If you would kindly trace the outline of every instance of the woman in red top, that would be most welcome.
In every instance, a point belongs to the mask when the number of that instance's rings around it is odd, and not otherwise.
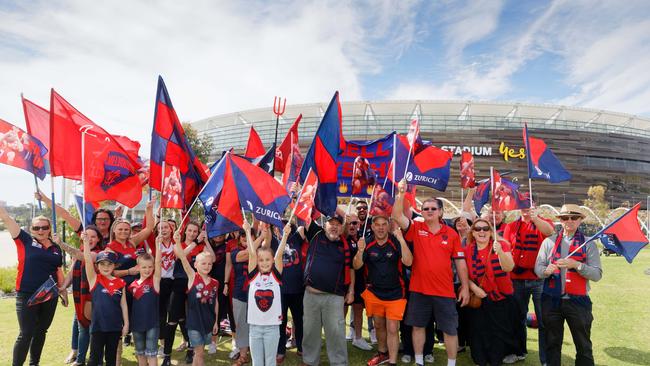
[[[470,320],[471,328],[470,333],[471,355],[474,362],[478,365],[501,365],[504,357],[509,349],[514,346],[512,341],[514,334],[516,307],[513,296],[513,287],[508,273],[514,268],[514,264],[508,243],[499,237],[495,241],[495,235],[491,224],[486,219],[478,219],[473,223],[471,231],[468,235],[468,243],[464,250],[469,272],[470,290],[482,299],[480,307],[470,310]]]

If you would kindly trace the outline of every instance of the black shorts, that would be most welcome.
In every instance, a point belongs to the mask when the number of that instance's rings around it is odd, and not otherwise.
[[[426,295],[412,291],[410,294],[406,312],[406,324],[415,327],[426,327],[432,315],[436,323],[437,328],[447,334],[452,336],[457,335],[458,320],[458,316],[456,308],[455,299],[437,296]]]

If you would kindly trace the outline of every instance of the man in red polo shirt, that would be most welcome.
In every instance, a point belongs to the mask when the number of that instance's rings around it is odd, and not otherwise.
[[[405,239],[413,243],[413,259],[409,301],[407,307],[406,324],[413,327],[412,337],[416,364],[423,365],[423,347],[425,339],[425,327],[433,314],[438,327],[444,334],[444,341],[448,359],[447,366],[454,366],[456,362],[458,317],[455,304],[456,296],[453,283],[452,260],[454,261],[461,284],[458,299],[463,307],[469,302],[468,271],[458,234],[451,228],[442,223],[443,205],[441,200],[433,198],[425,200],[420,207],[424,221],[413,221],[403,215],[403,203],[406,181],[402,179],[398,186],[398,192],[391,215],[405,233]]]
[[[543,289],[543,280],[538,278],[534,271],[536,259],[541,245],[545,238],[553,235],[554,229],[552,221],[539,217],[534,208],[520,210],[521,218],[506,225],[503,236],[510,244],[513,249],[512,253],[515,266],[510,274],[514,288],[514,294],[519,310],[518,316],[519,321],[515,330],[516,349],[504,359],[504,363],[509,364],[525,359],[527,354],[526,342],[527,338],[527,331],[526,322],[528,311],[528,306],[531,296],[533,300],[534,310],[538,321],[539,357],[542,365],[547,363],[545,348],[545,329],[541,315],[541,297]]]

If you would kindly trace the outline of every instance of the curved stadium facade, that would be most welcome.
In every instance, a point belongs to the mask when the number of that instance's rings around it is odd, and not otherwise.
[[[522,127],[526,121],[531,136],[543,139],[573,175],[571,181],[558,184],[551,184],[541,180],[533,180],[533,194],[540,202],[557,206],[565,202],[582,202],[587,196],[587,189],[594,184],[606,186],[606,199],[615,208],[627,201],[633,203],[642,200],[644,207],[650,191],[650,119],[622,113],[563,106],[461,101],[414,101],[342,102],[343,132],[346,140],[370,140],[384,136],[392,131],[406,133],[410,120],[416,116],[420,118],[422,138],[453,152],[452,173],[446,192],[434,192],[418,187],[419,196],[436,195],[458,202],[460,195],[458,156],[463,149],[471,150],[475,157],[477,180],[489,176],[490,165],[502,172],[508,171],[525,187],[527,183],[527,167],[522,137]],[[210,117],[193,123],[200,135],[209,136],[215,144],[215,153],[230,148],[245,149],[249,128],[252,124],[267,147],[273,142],[275,131],[275,116],[269,107]],[[303,118],[299,127],[300,146],[303,150],[307,149],[327,107],[326,103],[288,105],[279,126],[278,143],[282,140],[294,119],[302,112]]]

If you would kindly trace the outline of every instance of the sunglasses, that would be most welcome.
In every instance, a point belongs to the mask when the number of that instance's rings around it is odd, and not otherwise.
[[[48,226],[33,226],[30,228],[34,231],[45,231],[50,229],[50,228],[49,224]]]
[[[361,222],[357,221],[350,221],[349,224],[352,225],[357,225]]]
[[[571,220],[572,221],[576,221],[582,218],[580,217],[582,216],[575,215],[577,216],[564,216],[560,217],[560,220],[563,221],[567,221]]]
[[[367,210],[367,207],[365,206],[361,206],[356,208],[358,210]]]
[[[420,210],[424,211],[436,211],[440,208],[434,207],[425,207]]]
[[[489,226],[482,226],[480,227],[474,227],[473,230],[477,232],[483,231],[485,232],[489,232],[491,230]]]

